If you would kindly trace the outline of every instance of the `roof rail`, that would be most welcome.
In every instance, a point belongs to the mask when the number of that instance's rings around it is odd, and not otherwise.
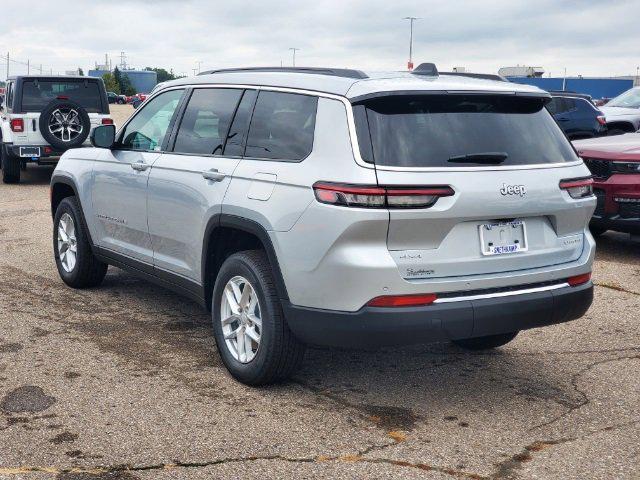
[[[422,63],[411,72],[412,73],[418,75],[433,76],[437,76],[439,75],[437,67],[434,63]]]
[[[442,75],[457,76],[473,78],[500,81],[505,82],[509,82],[509,80],[502,76],[497,74],[471,73],[473,72],[443,72]]]
[[[209,70],[200,73],[197,75],[202,75],[222,73],[260,72],[283,73],[291,73],[314,74],[349,78],[360,79],[370,78],[365,73],[359,70],[352,69],[332,68],[300,67],[248,67],[246,68],[236,68]]]

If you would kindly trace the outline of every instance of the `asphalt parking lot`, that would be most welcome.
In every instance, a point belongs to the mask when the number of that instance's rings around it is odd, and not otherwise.
[[[263,389],[248,388],[230,379],[219,359],[206,314],[193,303],[112,267],[100,289],[81,291],[68,289],[59,278],[53,261],[48,186],[51,168],[28,168],[20,185],[0,186],[0,478],[79,480],[91,479],[310,478],[545,479],[627,479],[640,478],[640,245],[623,235],[608,233],[599,240],[595,268],[596,300],[586,317],[571,323],[522,333],[515,341],[493,353],[468,353],[447,344],[368,352],[309,349],[303,367],[291,383]]]

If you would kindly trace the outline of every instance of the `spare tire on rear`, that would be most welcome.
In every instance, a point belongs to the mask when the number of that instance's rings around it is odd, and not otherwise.
[[[43,137],[55,150],[62,151],[80,146],[86,139],[90,133],[91,125],[87,111],[80,105],[75,102],[68,100],[60,100],[56,99],[51,101],[42,111],[40,115],[39,124],[40,132]]]

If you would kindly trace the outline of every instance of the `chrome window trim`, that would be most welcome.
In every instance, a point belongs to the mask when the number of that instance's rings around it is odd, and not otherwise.
[[[161,89],[149,96],[145,102],[159,94],[175,89],[196,88],[233,88],[263,90],[308,95],[340,101],[345,107],[350,138],[355,161],[361,167],[383,171],[416,172],[450,172],[505,171],[573,167],[583,163],[579,158],[572,162],[563,162],[544,164],[505,166],[452,167],[405,167],[377,166],[362,159],[356,133],[353,107],[349,99],[343,96],[312,90],[293,88],[246,84],[213,83],[209,84],[199,84],[185,84]],[[122,128],[132,119],[134,115],[124,124]]]
[[[485,299],[498,298],[521,295],[526,294],[543,292],[555,290],[571,286],[566,282],[558,284],[540,287],[536,287],[518,290],[472,295],[436,299],[433,303],[449,303]]]

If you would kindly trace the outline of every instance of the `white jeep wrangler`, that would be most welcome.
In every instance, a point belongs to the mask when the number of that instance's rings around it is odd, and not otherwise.
[[[0,164],[4,183],[18,183],[20,179],[20,171],[30,162],[41,164],[55,164],[66,150],[84,145],[91,146],[88,139],[91,129],[98,125],[112,124],[107,95],[102,79],[89,77],[57,76],[17,76],[8,78],[4,100],[0,112]]]

